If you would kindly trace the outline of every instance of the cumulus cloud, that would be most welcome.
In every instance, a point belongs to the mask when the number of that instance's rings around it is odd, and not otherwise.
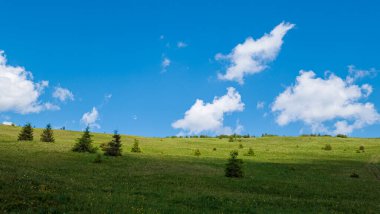
[[[177,43],[177,47],[180,48],[184,48],[188,46],[188,44],[184,42],[180,41]]]
[[[63,102],[67,101],[68,100],[74,101],[72,100],[74,100],[74,96],[72,92],[69,90],[65,88],[60,87],[56,87],[53,93],[53,97],[58,99]]]
[[[24,114],[31,113],[36,113],[45,110],[55,110],[59,109],[59,107],[49,103],[42,103],[38,100],[40,96],[48,85],[48,81],[42,81],[37,83],[33,82],[33,77],[31,72],[26,71],[24,67],[8,65],[6,57],[4,51],[0,50],[0,112],[11,111],[18,113]]]
[[[219,134],[230,134],[234,131],[229,127],[224,127],[223,122],[225,114],[244,110],[244,103],[242,103],[240,94],[233,88],[227,88],[227,94],[221,97],[215,97],[212,103],[204,103],[204,100],[197,99],[193,106],[189,110],[185,112],[184,118],[176,121],[172,123],[172,127],[176,129],[182,129],[183,133],[192,134],[198,134],[202,132],[211,132]],[[239,124],[238,130],[243,129]]]
[[[331,74],[324,79],[316,77],[314,71],[300,71],[300,75],[296,79],[295,85],[289,87],[276,98],[272,107],[272,111],[278,113],[276,122],[282,126],[293,122],[300,121],[311,127],[313,132],[321,132],[339,134],[348,134],[355,130],[380,121],[380,116],[372,103],[361,101],[371,94],[372,90],[371,86],[367,84],[361,85],[356,85],[333,74]],[[333,122],[334,128],[327,126]]]
[[[268,67],[268,63],[274,60],[277,56],[280,50],[283,43],[283,38],[289,30],[293,28],[295,25],[290,23],[282,22],[273,29],[270,34],[266,34],[262,37],[256,40],[251,37],[247,38],[244,43],[237,45],[229,54],[225,55],[218,53],[215,57],[216,60],[223,60],[227,61],[228,65],[227,69],[225,74],[219,74],[218,77],[219,79],[224,80],[236,81],[242,84],[244,83],[244,79],[243,79],[245,75],[258,73],[262,71]]]
[[[171,64],[171,60],[169,58],[165,57],[164,57],[161,64],[162,70],[162,72],[166,72],[167,69],[170,65]]]
[[[81,122],[86,125],[91,127],[100,128],[100,125],[98,124],[97,123],[99,115],[99,114],[96,108],[94,107],[93,106],[92,111],[84,113],[81,119]]]

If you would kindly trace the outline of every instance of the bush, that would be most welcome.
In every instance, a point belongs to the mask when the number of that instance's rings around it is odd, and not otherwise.
[[[234,142],[234,140],[233,136],[229,136],[229,138],[228,142]]]
[[[240,143],[239,145],[239,149],[243,149],[244,148],[243,144]]]
[[[102,156],[102,155],[98,153],[95,158],[93,162],[94,163],[101,163],[103,161]]]
[[[228,158],[228,162],[226,165],[225,172],[225,176],[227,177],[231,177],[240,178],[244,176],[242,168],[243,162],[241,159],[237,159],[238,153],[238,151],[231,151],[230,156],[229,160]]]
[[[28,123],[24,125],[18,136],[18,141],[33,141],[33,129],[30,123]]]
[[[359,151],[361,152],[365,152],[365,148],[362,144],[360,147],[359,145]]]
[[[113,140],[106,144],[102,144],[102,150],[104,151],[104,155],[109,156],[121,156],[122,149],[121,148],[122,144],[121,143],[121,136],[115,131],[113,136]]]
[[[213,151],[216,151],[218,149],[214,148],[213,147]]]
[[[49,123],[43,131],[40,138],[40,141],[45,142],[55,142],[55,141],[51,125]]]
[[[354,173],[351,173],[350,177],[353,178],[359,178],[359,175],[357,173],[353,172]]]
[[[197,156],[197,157],[201,155],[201,153],[199,149],[197,149],[194,151],[194,155]]]
[[[246,156],[254,156],[254,152],[252,148],[250,147],[247,153],[246,152]]]
[[[328,151],[332,150],[332,146],[330,144],[326,144],[322,149]]]
[[[136,139],[134,139],[134,144],[131,150],[131,152],[137,153],[141,153],[142,152],[139,146],[139,141]]]
[[[92,153],[96,152],[97,149],[93,147],[92,142],[92,135],[90,134],[89,127],[87,127],[83,133],[82,137],[78,139],[77,138],[77,142],[72,149],[72,151],[77,152],[87,152]]]
[[[341,134],[337,134],[336,137],[341,138],[347,138],[347,135]]]

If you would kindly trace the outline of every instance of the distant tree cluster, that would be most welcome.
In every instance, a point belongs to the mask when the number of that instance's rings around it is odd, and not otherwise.
[[[263,133],[261,137],[277,137],[278,135],[273,134]]]
[[[214,136],[204,135],[193,135],[177,136],[169,136],[166,138],[220,138],[218,139],[229,138],[231,135],[234,138],[253,138],[256,136],[252,136],[248,134],[244,135],[234,134],[230,135],[218,135]]]
[[[219,135],[215,137],[220,139],[227,138],[229,139],[232,138],[236,139],[237,138],[253,138],[256,136],[252,136],[248,134],[244,135],[234,134],[230,135]]]
[[[304,137],[332,137],[332,136],[327,134],[323,134],[323,135],[319,133],[320,134],[303,134],[299,136]]]

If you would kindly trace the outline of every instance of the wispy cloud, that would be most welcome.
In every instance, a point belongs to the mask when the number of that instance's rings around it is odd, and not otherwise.
[[[166,72],[168,67],[171,65],[171,61],[168,57],[164,57],[161,64],[162,70],[162,72]]]
[[[273,29],[270,34],[266,34],[262,37],[256,40],[251,37],[247,38],[244,43],[237,45],[229,54],[225,55],[218,53],[215,57],[216,60],[222,60],[227,61],[228,65],[227,69],[225,74],[219,74],[218,78],[222,80],[236,81],[241,84],[243,84],[245,75],[253,74],[261,72],[269,66],[267,64],[272,61],[276,58],[280,50],[283,43],[283,38],[289,30],[293,28],[295,25],[290,23],[282,22]]]
[[[59,87],[55,87],[55,89],[53,93],[53,97],[58,99],[63,102],[67,101],[68,100],[74,101],[72,100],[74,100],[74,96],[72,92],[66,88]]]
[[[188,46],[188,44],[184,42],[180,41],[177,43],[177,47],[180,48],[184,48]]]

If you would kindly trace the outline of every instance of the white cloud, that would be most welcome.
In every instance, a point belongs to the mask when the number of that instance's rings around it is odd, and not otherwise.
[[[58,99],[63,102],[67,100],[71,100],[72,101],[74,100],[74,96],[72,92],[69,90],[65,88],[60,87],[56,87],[53,93],[53,97]]]
[[[188,44],[184,42],[180,41],[177,43],[177,47],[180,48],[184,48],[188,46]]]
[[[227,94],[221,97],[215,97],[212,103],[204,103],[204,100],[197,99],[195,103],[189,110],[185,112],[184,118],[172,123],[172,127],[177,129],[181,129],[185,132],[189,134],[198,134],[205,131],[212,132],[219,134],[226,133],[224,134],[229,134],[233,132],[230,127],[224,127],[223,122],[225,113],[231,113],[237,111],[243,111],[244,107],[244,103],[242,103],[240,94],[233,88],[231,87],[227,89]]]
[[[106,96],[105,94],[105,99],[108,100],[112,98],[112,94],[107,94]]]
[[[162,72],[166,72],[167,69],[170,65],[171,64],[171,60],[169,58],[165,57],[164,57],[161,64],[162,68]]]
[[[265,102],[261,101],[257,102],[257,106],[256,104],[257,109],[263,109],[265,106]]]
[[[240,124],[240,122],[241,121],[237,120],[235,129],[233,133],[237,134],[241,134],[244,130],[244,126]]]
[[[91,127],[100,128],[100,125],[96,123],[98,120],[99,114],[96,108],[94,107],[93,106],[92,111],[84,113],[82,117],[81,122],[86,125]]]
[[[380,121],[380,116],[372,103],[360,101],[370,95],[372,91],[372,87],[367,84],[361,86],[352,84],[350,81],[342,79],[331,73],[326,79],[317,78],[313,71],[300,71],[300,75],[296,79],[295,85],[289,87],[276,98],[272,108],[272,112],[278,112],[277,123],[282,126],[296,121],[300,121],[310,126],[313,132],[321,132],[339,134],[348,134],[357,129],[363,128],[364,126],[373,124]],[[335,123],[333,132],[327,125],[327,123]]]
[[[51,110],[53,111],[60,110],[60,107],[51,103],[47,102],[47,103],[42,104],[43,108],[47,110]]]
[[[48,85],[48,81],[42,81],[37,83],[33,82],[33,77],[31,72],[26,71],[24,67],[8,65],[6,57],[4,51],[0,50],[0,112],[11,111],[18,113],[24,114],[31,113],[36,113],[45,110],[55,110],[59,107],[52,108],[52,104],[46,103],[45,104],[40,102],[39,99],[40,96]]]
[[[262,37],[256,40],[251,37],[247,38],[244,43],[238,45],[233,49],[231,53],[225,55],[218,53],[215,57],[216,60],[225,60],[229,63],[225,74],[219,74],[218,77],[219,79],[224,80],[236,81],[243,85],[244,81],[244,75],[259,73],[268,67],[268,63],[274,60],[277,56],[280,50],[283,43],[283,38],[287,32],[295,26],[294,24],[282,22],[273,29],[270,34],[266,34]]]
[[[13,122],[5,121],[4,122],[3,120],[2,125],[12,126],[13,124]]]
[[[349,75],[346,77],[346,81],[349,83],[352,83],[357,80],[368,76],[376,76],[378,71],[376,69],[372,68],[368,70],[361,69],[357,69],[354,65],[349,65],[348,68]]]

